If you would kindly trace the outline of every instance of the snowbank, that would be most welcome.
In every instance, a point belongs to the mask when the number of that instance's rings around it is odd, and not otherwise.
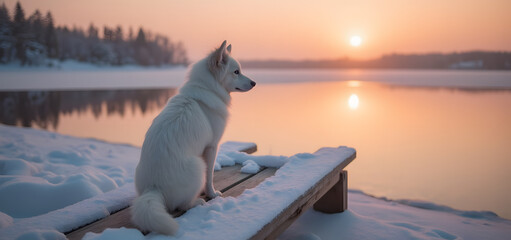
[[[80,139],[48,132],[0,125],[0,175],[0,211],[14,218],[28,218],[48,213],[118,188],[133,181],[134,170],[138,161],[140,152],[138,148],[126,145],[114,145],[92,139]]]
[[[45,239],[52,239],[56,236],[64,236],[59,232],[64,232],[99,218],[105,217],[111,212],[128,205],[135,194],[133,184],[134,171],[139,158],[140,149],[126,145],[112,144],[92,139],[81,139],[38,130],[4,126],[0,124],[0,235],[10,238],[26,232],[28,238],[46,236]]]
[[[81,139],[38,130],[4,126],[0,124],[0,239],[65,239],[62,233],[109,214],[128,205],[135,195],[133,180],[134,169],[139,157],[140,149],[132,146],[107,143],[93,139]],[[283,239],[427,239],[436,238],[445,239],[505,239],[511,235],[511,221],[502,219],[490,212],[461,211],[432,203],[406,200],[393,201],[375,198],[358,191],[349,191],[349,210],[341,214],[324,214],[309,210],[279,237]],[[268,179],[255,188],[247,191],[237,198],[217,198],[200,207],[190,210],[178,220],[181,226],[178,238],[189,239],[203,232],[211,232],[212,236],[228,239],[247,236],[239,234],[257,231],[262,223],[254,220],[273,217],[264,213],[260,209],[269,209],[287,204],[310,183],[303,178],[303,174],[321,175],[318,171],[325,166],[313,166],[317,157],[334,159],[350,148],[324,149],[315,154],[298,154],[292,157],[276,156],[253,156],[236,151],[252,144],[231,142],[222,146],[218,158],[227,163],[244,163],[252,171],[259,166],[282,166],[275,176]],[[87,239],[169,239],[164,236],[153,234],[145,236],[135,229],[109,229],[100,234],[87,234]]]
[[[280,236],[280,240],[298,239],[419,239],[508,239],[511,234],[511,221],[492,216],[465,217],[458,214],[454,214],[450,211],[444,211],[446,207],[430,203],[435,208],[427,209],[418,208],[402,204],[398,202],[375,198],[358,191],[350,190],[348,197],[348,210],[340,214],[325,214],[310,210],[305,213]]]

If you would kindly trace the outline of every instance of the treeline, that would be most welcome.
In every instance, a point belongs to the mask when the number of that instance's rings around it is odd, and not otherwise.
[[[384,55],[379,58],[371,60],[353,60],[348,58],[332,60],[311,60],[297,61],[279,60],[257,61],[242,61],[243,67],[248,68],[342,68],[383,69],[468,69],[491,70],[511,70],[511,52],[496,52],[474,51],[469,52],[453,53],[442,54],[444,53],[418,54],[396,54]]]
[[[52,15],[49,11],[44,15],[38,10],[26,18],[21,4],[17,1],[12,18],[4,2],[0,7],[0,63],[6,63],[18,61],[23,65],[52,65],[57,60],[74,60],[102,65],[117,65],[136,64],[146,66],[157,66],[170,64],[181,65],[188,64],[187,55],[182,42],[174,43],[168,37],[157,34],[153,34],[140,27],[135,34],[131,27],[127,34],[121,26],[111,27],[105,25],[102,29],[92,24],[85,30],[78,27],[56,26]]]

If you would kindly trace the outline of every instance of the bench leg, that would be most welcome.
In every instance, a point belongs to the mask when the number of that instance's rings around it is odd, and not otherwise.
[[[347,196],[347,171],[343,170],[340,175],[339,181],[326,193],[314,204],[314,210],[319,211],[325,213],[339,213],[345,211],[347,208],[348,201]]]

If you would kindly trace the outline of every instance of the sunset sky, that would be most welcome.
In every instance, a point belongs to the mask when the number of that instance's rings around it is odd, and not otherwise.
[[[85,1],[67,0],[20,0],[27,16],[33,13],[35,9],[52,12],[57,25],[79,26],[85,29],[92,21],[97,27],[122,25],[126,33],[129,25],[136,29],[141,26],[155,33],[160,33],[178,41],[183,42],[192,61],[202,57],[226,39],[233,45],[233,55],[241,59],[331,59],[343,57],[358,59],[375,58],[387,53],[408,53],[447,52],[473,50],[500,50],[511,51],[511,0],[420,0],[416,1],[402,0],[347,0],[317,1],[283,0],[279,1],[253,0],[247,1],[233,0],[217,1],[195,0],[180,1],[172,0],[89,0]],[[350,45],[350,39],[354,36],[359,36],[362,41],[358,47]],[[6,0],[5,3],[12,15],[16,0]]]

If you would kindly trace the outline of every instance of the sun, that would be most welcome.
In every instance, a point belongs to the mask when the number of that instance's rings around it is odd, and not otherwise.
[[[362,38],[359,36],[352,36],[350,39],[350,44],[355,47],[356,47],[360,46],[362,42]]]

